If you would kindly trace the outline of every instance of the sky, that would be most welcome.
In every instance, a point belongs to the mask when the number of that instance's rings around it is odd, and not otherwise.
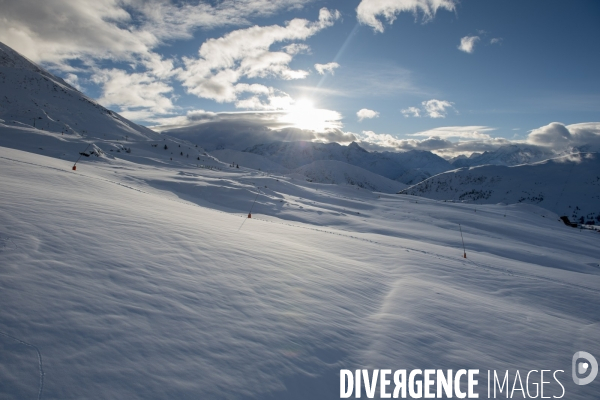
[[[152,0],[0,0],[0,41],[55,73],[98,102],[134,121],[161,130],[212,123],[234,128],[246,124],[273,130],[300,130],[306,139],[347,143],[354,140],[372,150],[430,149],[446,157],[494,149],[509,143],[536,144],[558,152],[569,147],[600,143],[600,3],[596,0],[553,1],[549,0],[350,0],[328,1],[306,0],[222,0],[218,1]]]

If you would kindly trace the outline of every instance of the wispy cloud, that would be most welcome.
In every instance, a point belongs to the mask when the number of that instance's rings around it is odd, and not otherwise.
[[[401,111],[404,116],[408,118],[409,117],[420,117],[421,115],[421,109],[413,106],[403,109]]]
[[[423,101],[420,108],[412,106],[401,110],[402,114],[406,117],[419,117],[423,115],[427,116],[431,118],[445,118],[449,109],[454,109],[453,105],[454,103],[447,101],[443,100],[431,99],[432,100]]]
[[[464,52],[469,54],[473,53],[475,48],[475,44],[480,40],[480,36],[466,36],[462,38],[461,37],[460,45],[459,43],[458,49]]]
[[[379,112],[372,110],[364,108],[363,108],[356,113],[357,116],[359,121],[361,121],[365,119],[370,119],[379,117]]]
[[[501,44],[503,40],[503,38],[493,38],[490,40],[490,44]]]
[[[337,62],[329,62],[331,63],[323,64],[315,64],[314,66],[316,70],[320,75],[324,75],[328,72],[332,74],[333,75],[334,74],[334,70],[340,66]]]
[[[440,127],[407,135],[410,136],[437,137],[446,139],[455,138],[472,140],[479,139],[492,139],[487,132],[495,131],[497,129],[486,126],[450,126],[448,127]]]
[[[293,43],[282,47],[282,50],[287,53],[293,56],[299,54],[306,54],[310,53],[310,47],[307,45],[303,43]]]
[[[450,11],[454,11],[457,3],[457,0],[362,0],[356,10],[358,19],[360,23],[370,26],[377,32],[384,32],[384,26],[381,20],[385,20],[388,24],[392,24],[400,12],[409,12],[417,15],[420,11],[423,15],[423,21],[428,21],[432,19],[440,8]]]

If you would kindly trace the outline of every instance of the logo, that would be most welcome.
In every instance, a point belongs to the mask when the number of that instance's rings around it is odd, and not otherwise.
[[[573,381],[578,385],[586,385],[592,382],[596,377],[598,373],[598,363],[596,359],[591,354],[584,351],[578,351],[573,355],[572,362],[572,373]],[[579,376],[584,375],[589,371],[590,371],[588,376],[584,378],[580,378]]]

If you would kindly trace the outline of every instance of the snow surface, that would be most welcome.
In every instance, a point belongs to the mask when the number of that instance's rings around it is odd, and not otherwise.
[[[160,160],[161,150],[144,141],[131,144],[132,153],[86,158],[72,171],[72,162],[5,147],[0,148],[1,221],[0,276],[0,332],[37,347],[43,357],[43,398],[101,398],[339,399],[339,368],[420,368],[569,369],[572,353],[582,349],[598,355],[598,303],[600,299],[600,273],[596,233],[567,228],[550,213],[533,205],[484,205],[474,212],[471,206],[397,195],[379,194],[349,186],[326,185],[244,169],[229,169],[213,159],[213,169]],[[38,360],[35,349],[0,334],[3,349],[0,369],[2,398],[35,398],[39,388]],[[566,374],[563,381],[571,399],[587,399],[599,390],[596,384],[575,388]],[[75,137],[68,142],[40,135],[45,147],[63,148],[71,159],[77,156]],[[469,259],[463,260],[458,222],[462,226]],[[252,219],[244,219],[255,197]],[[149,156],[139,155],[147,145]]]
[[[338,161],[328,160],[319,160],[298,168],[293,172],[306,176],[309,181],[321,183],[357,185],[356,186],[373,191],[387,193],[395,193],[407,187],[408,186],[400,182],[389,179],[361,168]]]
[[[245,152],[229,149],[224,149],[222,150],[215,150],[210,152],[211,155],[225,162],[235,163],[235,164],[252,169],[283,174],[291,172],[290,170],[262,156],[256,154]]]

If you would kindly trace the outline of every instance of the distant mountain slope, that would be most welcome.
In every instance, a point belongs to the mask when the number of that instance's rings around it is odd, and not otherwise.
[[[125,138],[143,140],[156,140],[160,135],[145,127],[138,125],[103,107],[77,90],[61,79],[44,70],[4,44],[0,43],[0,118],[6,125],[32,127],[42,130],[102,139],[118,139]]]
[[[545,160],[556,156],[555,154],[538,146],[526,145],[520,145],[513,144],[502,146],[496,150],[482,153],[474,153],[469,157],[458,157],[450,161],[454,167],[466,167],[486,165],[499,165],[512,166],[537,162]]]
[[[596,224],[600,223],[600,157],[598,153],[578,153],[533,164],[510,167],[490,165],[453,170],[435,176],[402,191],[400,193],[440,200],[448,200],[472,202],[480,204],[503,203],[527,203],[536,204],[560,215],[566,215],[581,222],[595,220]]]
[[[217,150],[210,152],[211,155],[223,162],[230,163],[234,163],[239,166],[267,172],[278,173],[288,173],[290,170],[260,155],[229,149],[222,150]]]
[[[347,146],[336,143],[320,143],[300,141],[294,142],[278,142],[254,146],[244,151],[261,155],[290,169],[295,169],[315,161],[326,160],[341,161],[364,169],[387,178],[409,184],[418,182],[431,176],[450,169],[451,165],[445,160],[438,156],[426,151],[410,151],[402,153],[390,152],[369,152],[364,149],[354,142]]]
[[[334,184],[347,184],[356,186],[373,191],[385,193],[395,193],[407,186],[403,183],[389,179],[356,166],[351,165],[343,162],[331,160],[319,160],[303,166],[293,171],[305,175],[311,182]]]

